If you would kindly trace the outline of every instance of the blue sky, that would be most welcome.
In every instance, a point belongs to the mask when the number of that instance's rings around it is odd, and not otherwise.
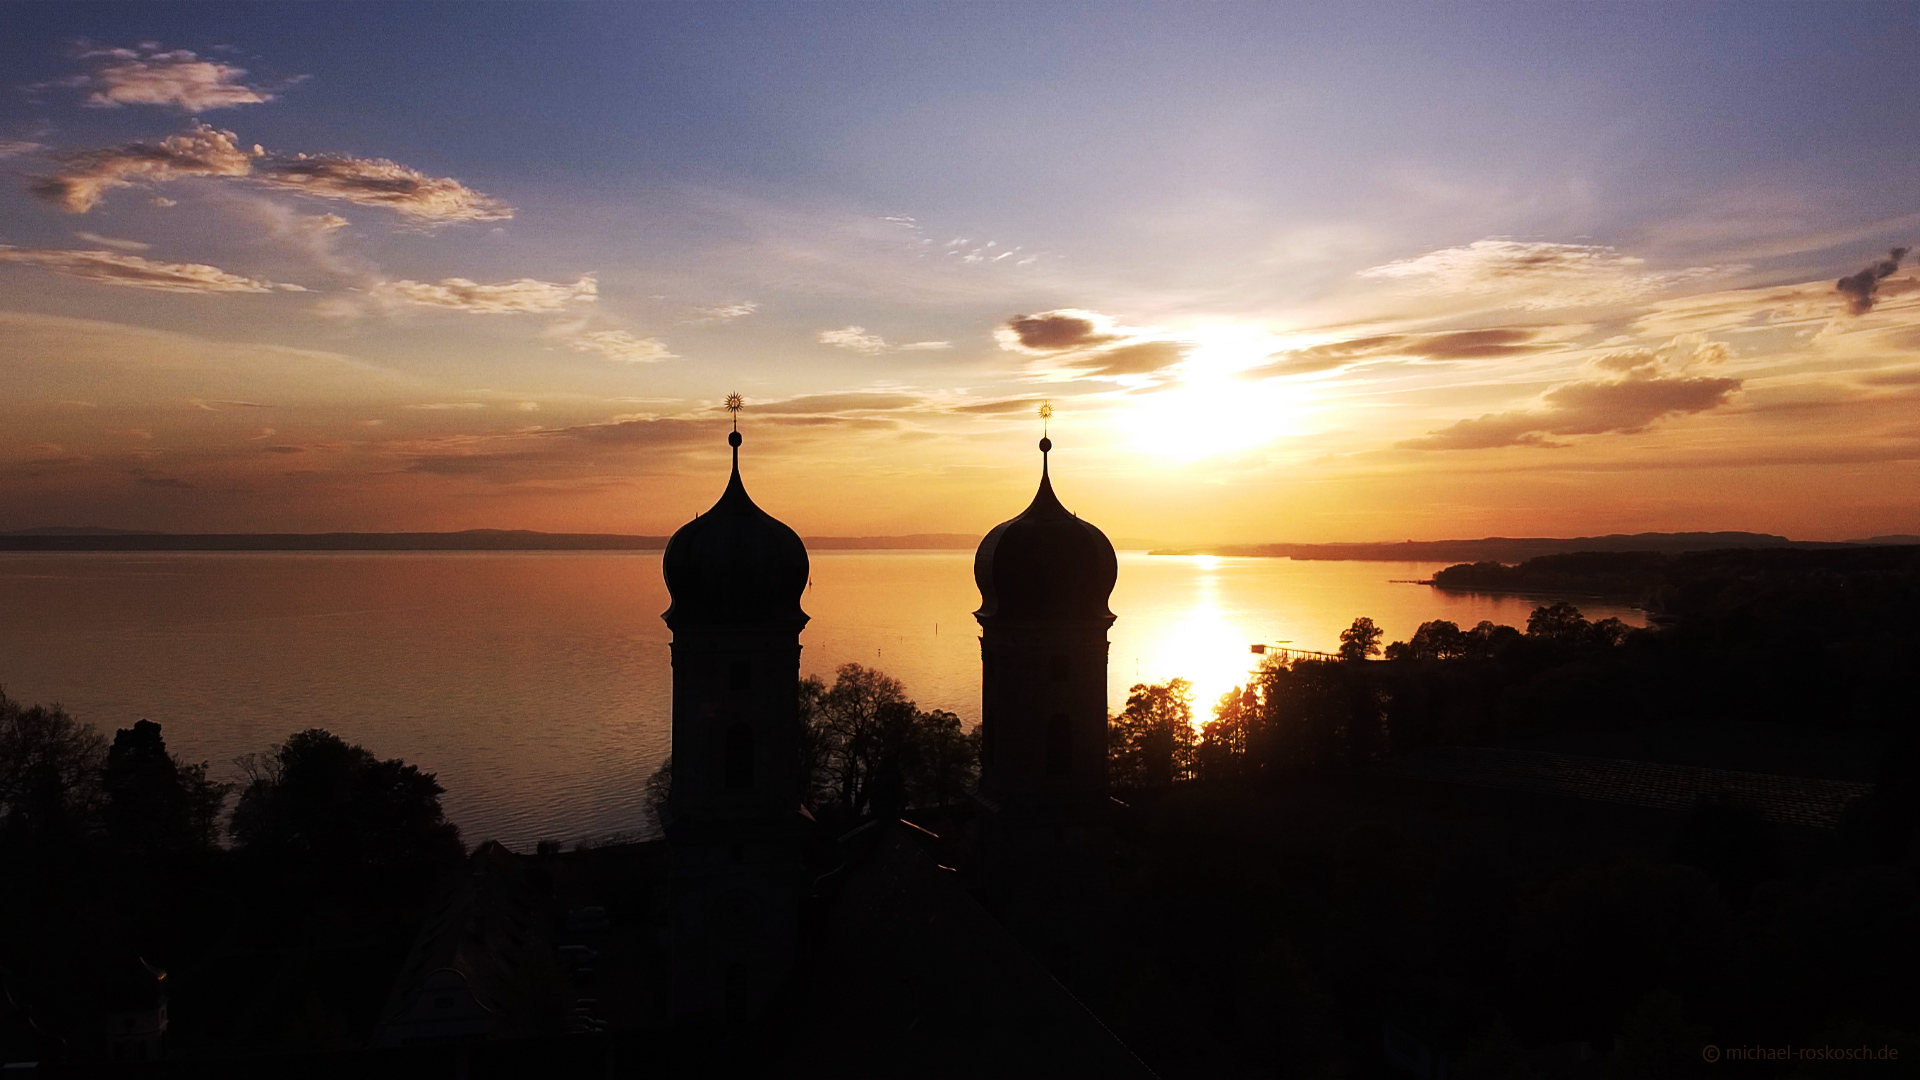
[[[1904,257],[1852,297],[1834,288],[1920,233],[1920,118],[1898,90],[1920,37],[1912,5],[683,4],[10,5],[0,46],[0,385],[0,528],[82,523],[169,529],[518,527],[666,532],[716,494],[723,395],[745,393],[751,484],[761,501],[809,533],[981,531],[1025,502],[1039,399],[1054,401],[1063,497],[1119,535],[1198,541],[1748,528],[1832,538],[1920,529],[1914,277]]]

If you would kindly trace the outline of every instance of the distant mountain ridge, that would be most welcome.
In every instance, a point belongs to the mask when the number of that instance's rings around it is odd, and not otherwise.
[[[1860,541],[1796,541],[1779,535],[1734,531],[1715,532],[1644,533],[1565,538],[1527,538],[1491,537],[1476,539],[1374,543],[1225,545],[1205,547],[1156,549],[1152,554],[1171,555],[1212,554],[1226,556],[1278,557],[1305,560],[1402,561],[1409,562],[1466,562],[1485,561],[1520,562],[1544,555],[1583,552],[1652,551],[1666,553],[1748,548],[1789,548],[1822,549],[1920,543],[1920,537],[1889,536]]]
[[[455,532],[415,532],[245,533],[181,534],[108,529],[94,526],[46,527],[0,533],[0,551],[434,551],[533,550],[661,550],[669,537],[640,535],[547,533],[528,530],[473,529]],[[807,537],[804,542],[813,550],[939,549],[972,550],[979,542],[977,535],[941,533],[886,537]]]

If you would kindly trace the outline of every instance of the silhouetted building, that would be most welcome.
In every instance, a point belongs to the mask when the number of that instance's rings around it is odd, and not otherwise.
[[[530,886],[516,856],[496,841],[487,841],[476,848],[469,860],[469,872],[429,918],[395,982],[374,1045],[395,1046],[446,1039],[491,1037],[530,1028],[525,983],[530,962],[550,956],[554,945],[549,930],[553,918],[544,897]]]
[[[1116,618],[1107,605],[1119,569],[1113,545],[1099,529],[1068,511],[1054,494],[1048,464],[1051,439],[1041,439],[1043,466],[1038,491],[1024,512],[990,531],[977,550],[973,571],[981,594],[982,720],[981,782],[974,796],[983,898],[1002,921],[1059,978],[1074,976],[1080,985],[1112,985],[1114,973],[1106,969],[1110,938],[1117,930],[1111,867],[1123,851],[1111,827],[1116,806],[1107,793],[1107,632]]]
[[[989,531],[976,552],[973,573],[983,601],[975,615],[982,628],[982,757],[979,796],[997,834],[1056,831],[1055,841],[1107,818],[1107,633],[1115,618],[1107,603],[1118,574],[1114,546],[1098,528],[1066,510],[1053,492],[1047,462],[1052,441],[1042,438],[1043,469],[1038,490],[1027,510]]]
[[[804,545],[793,530],[755,506],[744,488],[739,471],[740,433],[730,432],[734,468],[720,500],[672,536],[663,557],[663,574],[673,602],[663,616],[672,632],[672,689],[673,781],[664,818],[671,851],[671,1000],[678,1019],[752,1016],[789,979],[794,962],[804,849],[811,822],[803,808],[804,764],[795,688],[799,678],[799,634],[809,619],[799,605],[811,569]]]

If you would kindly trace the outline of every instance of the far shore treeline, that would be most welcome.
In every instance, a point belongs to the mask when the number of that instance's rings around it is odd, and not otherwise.
[[[666,546],[666,536],[589,533],[548,533],[531,530],[476,529],[453,532],[212,533],[195,535],[90,527],[44,527],[0,533],[0,551],[210,551],[661,550]],[[1649,533],[1567,538],[1488,538],[1385,543],[1252,544],[1171,548],[1150,540],[1121,539],[1119,547],[1169,556],[1199,555],[1284,558],[1302,561],[1385,561],[1418,562],[1499,560],[1513,563],[1551,554],[1598,552],[1621,553],[1671,553],[1748,549],[1829,550],[1920,543],[1920,536],[1889,536],[1842,542],[1796,541],[1777,535],[1742,532]],[[811,550],[975,550],[981,538],[975,534],[934,533],[890,536],[804,537]]]

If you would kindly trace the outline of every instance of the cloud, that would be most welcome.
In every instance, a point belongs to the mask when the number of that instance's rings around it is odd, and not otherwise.
[[[995,333],[1003,348],[1036,353],[1045,353],[1088,348],[1120,340],[1112,319],[1098,313],[1076,309],[1060,309],[1031,315],[1017,315],[1007,320]]]
[[[0,245],[0,261],[42,266],[57,273],[95,283],[186,293],[262,293],[276,291],[305,291],[302,287],[236,275],[209,265],[156,262],[135,255],[99,250],[72,250],[23,249]]]
[[[1898,247],[1891,249],[1887,258],[1878,260],[1854,274],[1838,279],[1835,288],[1845,300],[1849,313],[1857,316],[1866,314],[1872,310],[1880,282],[1897,271],[1901,261],[1908,252],[1909,248]]]
[[[107,190],[142,183],[160,183],[195,177],[233,178],[297,194],[387,209],[428,224],[505,220],[513,217],[514,209],[495,197],[478,192],[451,178],[430,176],[390,160],[339,155],[269,155],[260,145],[242,149],[235,134],[196,120],[188,131],[154,143],[138,142],[60,155],[57,173],[34,178],[29,188],[35,195],[72,213],[85,213],[97,206]]]
[[[1504,308],[1541,309],[1590,306],[1631,302],[1683,281],[1731,272],[1735,267],[1699,267],[1671,272],[1649,271],[1643,260],[1604,246],[1488,239],[1358,271],[1362,278],[1403,282],[1418,291],[1446,296],[1488,297]]]
[[[404,406],[405,409],[421,411],[456,411],[477,410],[487,408],[484,402],[458,402],[456,403],[429,403]]]
[[[1546,393],[1540,409],[1483,415],[1399,444],[1402,449],[1435,450],[1477,449],[1515,445],[1554,446],[1549,436],[1640,433],[1666,416],[1704,412],[1722,406],[1742,385],[1741,380],[1726,378],[1653,376],[1614,381],[1569,382]]]
[[[509,220],[515,210],[497,198],[478,192],[451,178],[433,177],[386,159],[300,154],[290,158],[276,158],[263,163],[254,179],[263,185],[310,196],[343,200],[355,204],[390,209],[411,217],[434,223]]]
[[[902,344],[896,347],[900,351],[943,351],[953,348],[950,341],[922,341]]]
[[[133,143],[60,155],[61,172],[53,176],[36,177],[29,186],[33,194],[71,213],[82,214],[96,207],[107,189],[133,186],[135,182],[158,183],[193,177],[246,177],[251,173],[255,154],[240,147],[233,132],[219,130],[196,121],[188,132],[163,139],[157,143]]]
[[[749,407],[751,413],[771,415],[816,415],[858,411],[887,410],[909,408],[919,404],[922,399],[915,395],[899,393],[869,392],[849,392],[845,393],[803,396]]]
[[[26,154],[43,148],[41,143],[22,140],[0,140],[0,160]]]
[[[153,245],[137,241],[107,237],[87,231],[78,231],[73,235],[87,242],[118,250],[135,252],[149,250]]]
[[[255,224],[267,237],[301,256],[314,266],[329,273],[356,278],[377,277],[377,271],[370,265],[343,258],[335,248],[340,234],[351,222],[334,213],[305,214],[273,200],[248,195],[231,197],[230,204],[240,215]]]
[[[41,86],[63,86],[88,90],[85,105],[98,108],[116,108],[127,105],[173,106],[190,113],[274,101],[273,91],[243,83],[246,69],[203,58],[188,50],[163,51],[151,42],[135,48],[110,48],[82,53],[81,58],[96,61],[92,73]]]
[[[1148,375],[1177,364],[1183,360],[1191,346],[1185,343],[1167,340],[1147,340],[1103,351],[1098,351],[1065,359],[1062,363],[1076,375],[1097,378]]]
[[[841,329],[819,331],[816,338],[820,343],[848,349],[865,354],[874,354],[885,350],[888,346],[886,341],[881,337],[867,333],[862,326],[850,325]]]
[[[655,338],[640,338],[625,330],[605,330],[586,333],[570,342],[570,347],[578,351],[598,353],[608,359],[631,363],[650,363],[677,358],[665,343]]]
[[[545,313],[559,311],[576,302],[593,302],[597,297],[597,280],[590,273],[571,283],[548,282],[527,278],[492,284],[481,284],[465,278],[448,278],[435,283],[400,280],[380,282],[373,290],[379,297],[415,305],[480,314]]]
[[[202,411],[219,412],[232,408],[272,408],[273,406],[262,403],[238,400],[210,400],[194,398],[189,400],[188,404]]]
[[[1242,372],[1242,377],[1253,378],[1307,374],[1390,357],[1432,362],[1450,362],[1523,357],[1562,346],[1567,339],[1591,329],[1584,325],[1509,327],[1444,332],[1374,335],[1280,352],[1269,358],[1271,363]]]
[[[987,415],[1023,412],[1036,409],[1043,399],[1039,398],[1020,398],[981,403],[972,405],[950,407],[947,411],[958,414]]]
[[[696,324],[707,323],[723,323],[754,314],[758,310],[759,304],[753,301],[742,301],[734,303],[694,307],[683,321]]]

